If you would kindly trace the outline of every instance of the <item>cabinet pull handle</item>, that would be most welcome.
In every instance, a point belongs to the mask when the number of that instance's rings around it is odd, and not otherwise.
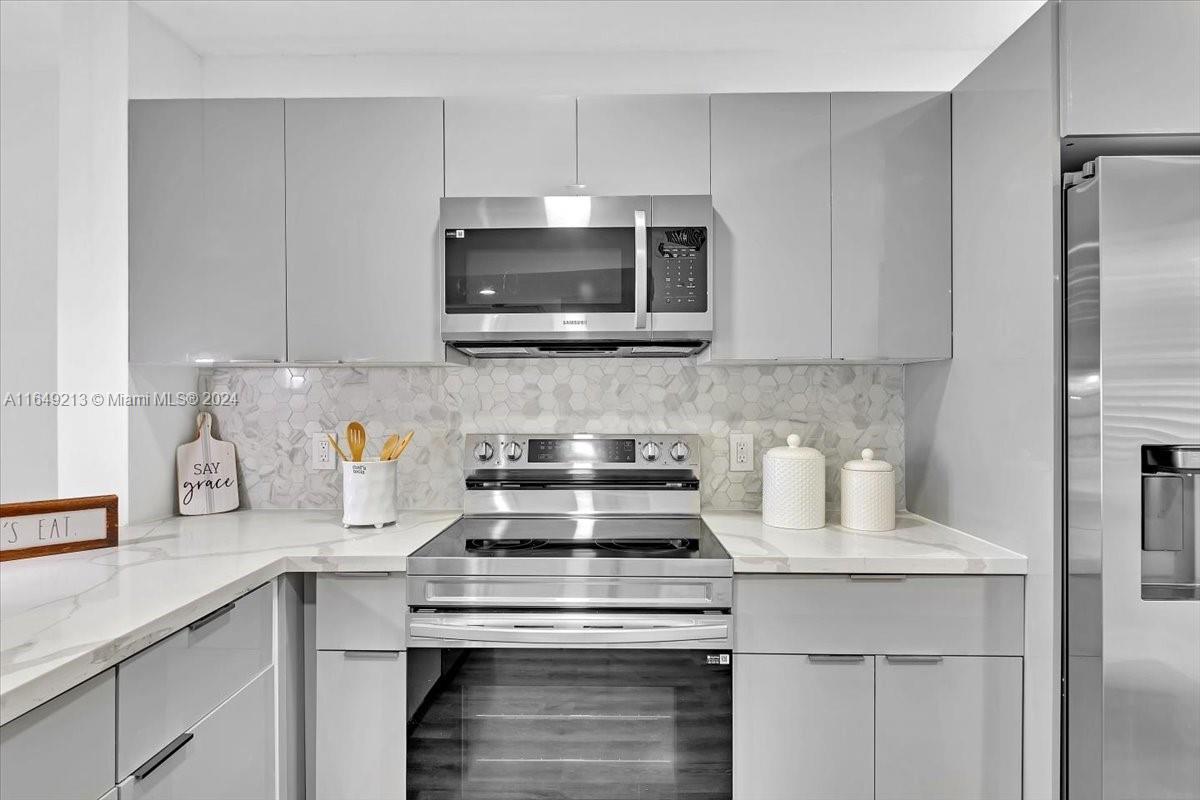
[[[849,580],[854,581],[903,581],[907,579],[907,575],[901,574],[884,574],[862,573],[860,574],[849,574]]]
[[[345,658],[366,658],[389,659],[394,659],[399,657],[401,651],[397,650],[344,650],[343,654]]]
[[[194,738],[194,733],[184,733],[172,741],[134,771],[134,779],[139,780],[146,778],[173,755],[180,750]]]
[[[634,217],[635,257],[634,318],[634,328],[640,330],[646,328],[648,297],[647,232],[646,212],[642,210],[634,210]]]
[[[865,661],[865,655],[843,655],[821,654],[812,654],[807,656],[808,660],[813,663],[827,663],[831,664],[852,663],[860,663]]]
[[[375,578],[385,578],[390,576],[390,572],[384,571],[337,571],[332,574],[340,577]]]
[[[233,610],[236,604],[231,602],[213,611],[188,625],[188,630],[193,632],[199,629]]]
[[[893,655],[889,655],[884,657],[889,663],[902,664],[935,664],[943,661],[943,656]]]

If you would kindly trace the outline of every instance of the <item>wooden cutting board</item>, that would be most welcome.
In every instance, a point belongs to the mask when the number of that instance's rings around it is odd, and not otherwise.
[[[237,509],[239,502],[235,448],[233,444],[214,439],[211,432],[212,417],[208,412],[201,412],[197,418],[197,439],[177,447],[178,508],[181,515],[196,515],[216,513]]]

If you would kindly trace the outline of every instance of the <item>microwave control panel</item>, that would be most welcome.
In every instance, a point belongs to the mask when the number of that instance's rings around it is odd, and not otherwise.
[[[707,312],[708,288],[707,282],[708,274],[707,229],[703,227],[652,227],[648,229],[649,281],[649,312]]]

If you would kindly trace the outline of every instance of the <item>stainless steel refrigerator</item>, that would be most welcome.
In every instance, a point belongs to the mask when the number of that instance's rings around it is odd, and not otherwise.
[[[1074,176],[1065,201],[1066,502],[1065,605],[1065,767],[1069,800],[1198,800],[1200,796],[1200,550],[1200,211],[1200,156],[1100,157]]]

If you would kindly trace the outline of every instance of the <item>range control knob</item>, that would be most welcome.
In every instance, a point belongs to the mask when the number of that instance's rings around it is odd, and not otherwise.
[[[491,443],[484,441],[478,444],[474,449],[474,456],[481,462],[486,462],[491,460],[494,454],[494,449]]]
[[[506,458],[510,461],[517,461],[522,457],[523,449],[520,443],[513,441],[504,446],[504,451]]]
[[[657,461],[660,455],[660,449],[659,445],[653,442],[647,442],[642,446],[641,453],[645,461]]]
[[[683,441],[676,441],[671,447],[669,453],[672,459],[677,462],[686,462],[690,454],[690,449]]]

